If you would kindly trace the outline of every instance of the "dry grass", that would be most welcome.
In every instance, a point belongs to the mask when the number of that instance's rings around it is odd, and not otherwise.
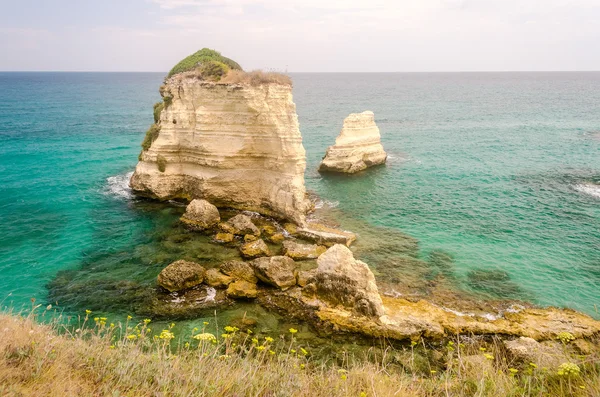
[[[253,86],[257,86],[265,84],[275,84],[292,86],[292,81],[290,77],[281,73],[271,72],[266,72],[259,70],[249,72],[245,72],[240,70],[230,70],[219,82],[233,84],[237,83],[242,84],[248,84]]]
[[[596,364],[581,365],[580,376],[567,377],[535,369],[512,371],[494,346],[489,347],[485,354],[495,353],[494,359],[486,358],[482,351],[475,352],[475,363],[463,358],[469,348],[448,344],[436,350],[416,352],[421,346],[414,344],[401,351],[386,351],[385,358],[378,361],[348,361],[345,365],[319,364],[298,346],[292,333],[279,342],[267,340],[252,341],[253,336],[230,329],[225,338],[219,337],[219,342],[201,341],[189,337],[180,339],[168,328],[155,337],[145,322],[129,320],[124,324],[111,324],[104,318],[92,319],[89,313],[81,321],[78,329],[71,332],[57,325],[38,325],[31,316],[0,315],[0,396],[272,396],[312,396],[316,397],[353,396],[600,396],[599,372]],[[423,359],[422,353],[441,357],[445,368],[432,367],[429,361]]]

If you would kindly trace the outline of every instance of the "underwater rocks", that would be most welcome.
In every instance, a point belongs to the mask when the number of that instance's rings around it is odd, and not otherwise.
[[[250,263],[254,269],[256,275],[259,280],[267,284],[278,288],[284,290],[296,285],[297,281],[297,275],[298,265],[291,258],[284,256],[276,256],[268,258],[262,258],[256,259]]]
[[[183,260],[179,260],[172,263],[160,272],[157,279],[159,285],[171,292],[178,291],[190,288],[203,282],[206,271],[200,264]]]
[[[160,91],[164,101],[156,115],[156,122],[148,133],[134,173],[129,184],[135,194],[160,200],[204,198],[220,208],[225,207],[252,211],[302,224],[311,205],[306,196],[304,177],[306,161],[291,85],[272,82],[259,85],[203,81],[193,72],[183,72],[168,78]]]
[[[220,215],[217,207],[205,200],[199,199],[193,199],[186,208],[186,211],[180,219],[182,223],[192,230],[202,231],[203,230],[209,229],[217,225],[220,221]]]
[[[234,278],[224,274],[218,269],[213,268],[207,270],[205,276],[205,283],[209,286],[216,288],[225,288],[234,281]]]
[[[303,244],[290,240],[283,242],[282,252],[286,256],[292,258],[290,259],[299,260],[316,259],[323,253],[326,251],[326,247],[317,245],[309,244]]]
[[[259,281],[258,280],[251,265],[246,262],[238,261],[228,261],[220,264],[220,271],[225,274],[237,280],[243,280],[255,284]]]
[[[340,305],[361,315],[379,317],[384,314],[384,307],[375,282],[375,278],[367,264],[355,259],[351,251],[345,245],[335,244],[317,259],[317,271],[308,287],[314,283],[317,296],[335,306]]]
[[[374,114],[370,111],[366,111],[361,113],[352,113],[344,120],[343,127],[339,135],[336,139],[335,145],[329,147],[323,160],[319,168],[320,172],[356,173],[372,166],[385,163],[387,156],[380,142],[380,132],[374,120]]]
[[[316,223],[309,223],[306,227],[295,229],[295,235],[299,238],[314,242],[320,245],[330,247],[336,244],[343,244],[349,247],[356,239],[356,235],[352,232],[344,231],[328,227],[324,225]]]

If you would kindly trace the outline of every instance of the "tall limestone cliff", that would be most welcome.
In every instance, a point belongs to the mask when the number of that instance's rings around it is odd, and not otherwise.
[[[240,71],[235,82],[226,82],[227,78],[207,79],[199,69],[173,74],[160,89],[164,102],[155,106],[155,124],[151,127],[143,144],[144,149],[130,183],[133,190],[139,195],[165,200],[179,198],[186,199],[203,198],[219,207],[228,207],[253,211],[303,224],[309,206],[304,187],[305,153],[292,94],[291,84],[277,80],[265,81],[245,77]]]
[[[351,113],[344,121],[342,131],[336,139],[335,145],[329,147],[323,160],[319,168],[319,172],[330,172],[353,173],[360,171],[372,166],[385,163],[387,156],[380,142],[380,132],[374,120],[374,114],[370,111],[366,111],[361,113]]]

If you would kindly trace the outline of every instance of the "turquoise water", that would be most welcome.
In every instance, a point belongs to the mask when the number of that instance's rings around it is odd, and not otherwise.
[[[449,271],[455,288],[503,297],[525,298],[539,304],[572,307],[596,316],[595,305],[600,303],[600,157],[600,73],[443,73],[435,74],[294,74],[294,94],[308,158],[306,185],[347,219],[355,219],[408,234],[419,242],[418,263],[433,267],[432,254],[442,252],[452,259]],[[176,224],[182,207],[132,200],[126,188],[127,174],[134,169],[144,132],[152,121],[152,104],[158,100],[162,73],[0,73],[0,227],[0,300],[19,308],[33,297],[76,312],[88,308],[122,313],[133,310],[141,314],[155,276],[170,260],[184,257],[213,263],[235,254],[189,235]],[[351,177],[320,176],[315,170],[327,146],[333,143],[348,112],[374,110],[389,157],[388,165]],[[372,254],[372,267],[383,270],[389,257]],[[424,269],[402,268],[407,279]],[[381,236],[394,246],[394,233]]]

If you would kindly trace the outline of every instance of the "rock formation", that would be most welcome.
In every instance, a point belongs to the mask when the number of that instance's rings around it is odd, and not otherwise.
[[[199,284],[203,282],[206,270],[199,264],[183,260],[179,260],[172,263],[160,272],[157,280],[159,285],[171,292],[177,291],[189,288]]]
[[[310,203],[305,196],[304,175],[306,162],[291,85],[276,81],[255,83],[229,83],[205,80],[197,71],[187,71],[168,78],[160,91],[164,101],[155,108],[155,124],[148,132],[138,164],[130,182],[131,187],[136,194],[162,200],[204,198],[218,207],[228,207],[253,211],[302,224]]]
[[[323,160],[319,168],[319,172],[330,172],[353,173],[360,171],[372,166],[385,163],[387,156],[380,142],[380,132],[374,120],[374,114],[370,111],[366,111],[362,113],[352,113],[345,119],[341,133],[336,139],[335,145],[329,147]]]
[[[191,229],[200,231],[214,227],[220,222],[220,215],[217,208],[206,200],[194,199],[188,205],[184,214],[181,218],[181,222]]]
[[[265,257],[256,259],[251,263],[259,280],[267,284],[284,290],[296,285],[297,272],[298,266],[292,259],[286,256],[276,256],[272,257]]]

